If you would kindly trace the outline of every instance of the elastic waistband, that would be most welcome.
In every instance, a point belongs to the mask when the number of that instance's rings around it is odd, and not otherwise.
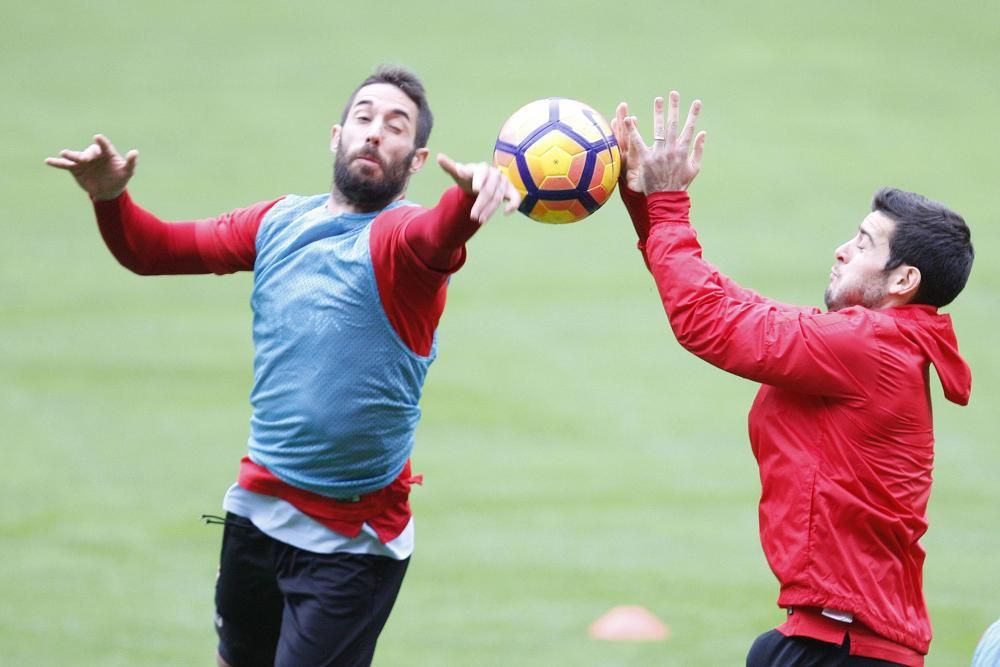
[[[789,619],[776,629],[786,636],[797,636],[808,637],[833,644],[842,645],[847,637],[850,636],[850,654],[855,655],[886,660],[913,667],[921,667],[924,663],[923,655],[911,648],[883,637],[856,619],[850,621],[834,619],[830,614],[823,614],[824,609],[813,607],[792,607],[787,609]],[[843,615],[852,616],[849,612],[838,612]]]

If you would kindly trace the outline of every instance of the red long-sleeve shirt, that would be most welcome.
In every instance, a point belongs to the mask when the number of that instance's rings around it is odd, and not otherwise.
[[[852,613],[856,624],[843,624],[844,632],[858,633],[851,652],[919,666],[932,638],[922,591],[923,550],[918,541],[926,530],[934,445],[928,371],[934,365],[948,400],[965,405],[971,392],[971,372],[960,356],[950,318],[928,306],[914,305],[876,310],[854,307],[834,312],[777,303],[737,285],[702,259],[700,245],[688,219],[689,201],[685,192],[657,193],[645,198],[627,191],[622,193],[634,220],[646,262],[656,282],[669,322],[680,344],[716,367],[762,384],[749,414],[749,436],[761,477],[760,536],[765,555],[780,584],[779,607],[838,610]],[[830,640],[816,624],[799,622],[783,631]]]

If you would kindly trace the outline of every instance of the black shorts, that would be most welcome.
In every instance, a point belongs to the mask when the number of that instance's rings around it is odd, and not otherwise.
[[[775,629],[761,635],[755,641],[748,654],[746,663],[747,667],[902,667],[898,664],[877,659],[850,655],[850,639],[846,637],[843,644],[839,645],[810,638],[797,636],[787,637]]]
[[[381,556],[342,553],[319,554],[296,548],[266,536],[246,518],[229,513],[225,522],[216,592],[216,628],[219,639],[219,654],[232,667],[358,667],[370,665],[377,640],[393,606],[409,562]]]

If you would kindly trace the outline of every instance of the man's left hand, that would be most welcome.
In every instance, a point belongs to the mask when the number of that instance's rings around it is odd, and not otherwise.
[[[673,90],[668,97],[667,119],[664,123],[664,100],[660,96],[654,100],[653,117],[653,146],[647,146],[638,130],[635,117],[627,115],[627,107],[620,106],[616,118],[620,134],[626,135],[626,156],[627,182],[631,188],[640,187],[646,195],[654,192],[686,190],[700,171],[706,133],[702,131],[695,136],[696,122],[702,103],[696,99],[691,105],[685,125],[678,134],[679,116],[679,94]]]
[[[485,163],[457,163],[444,154],[438,154],[437,161],[441,168],[455,180],[456,184],[469,194],[476,196],[470,215],[471,219],[483,225],[505,201],[504,213],[508,215],[517,209],[521,202],[521,195],[499,169]]]

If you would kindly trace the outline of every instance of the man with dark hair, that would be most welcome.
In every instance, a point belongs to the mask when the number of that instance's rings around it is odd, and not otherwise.
[[[837,248],[826,296],[828,312],[775,302],[741,287],[702,259],[701,248],[689,220],[688,187],[700,170],[705,133],[694,134],[700,102],[693,102],[685,125],[678,134],[679,96],[672,91],[665,124],[662,97],[654,102],[654,144],[647,148],[625,103],[619,106],[613,125],[624,159],[622,195],[639,236],[639,247],[655,281],[673,332],[683,347],[717,367],[762,384],[749,414],[749,435],[761,478],[760,537],[769,565],[780,583],[779,606],[787,610],[787,622],[756,639],[746,660],[749,666],[836,665],[923,665],[932,634],[922,591],[923,550],[918,541],[926,530],[934,446],[928,368],[933,364],[948,400],[965,405],[971,392],[971,371],[961,358],[950,318],[936,311],[964,288],[974,257],[968,227],[959,215],[916,194],[889,189],[880,191],[853,238]]]
[[[905,263],[915,267],[921,274],[920,286],[911,303],[942,307],[951,303],[963,288],[971,271],[973,256],[969,230],[961,216],[942,205],[917,194],[890,188],[883,188],[875,194],[871,208],[891,218],[896,224],[890,245],[890,257],[884,269],[892,270]]]
[[[340,121],[342,125],[346,123],[349,113],[353,107],[355,98],[359,91],[368,86],[376,84],[386,84],[394,86],[405,93],[417,107],[417,115],[414,142],[414,150],[426,147],[433,125],[433,116],[426,97],[426,92],[421,81],[416,77],[414,73],[404,67],[382,66],[360,84],[352,94],[344,108]]]
[[[219,665],[303,667],[368,665],[400,587],[413,547],[414,535],[408,495],[414,482],[409,460],[420,412],[418,404],[426,373],[437,352],[436,329],[444,307],[449,276],[465,263],[465,243],[505,200],[507,214],[516,209],[521,197],[497,169],[485,164],[457,164],[440,154],[437,162],[456,182],[429,211],[403,200],[410,176],[424,166],[432,118],[420,80],[408,70],[381,68],[354,92],[341,120],[331,131],[331,149],[336,155],[331,192],[307,197],[290,195],[199,221],[167,223],[136,205],[125,189],[136,167],[137,151],[122,155],[100,134],[85,151],[64,150],[46,163],[69,171],[92,199],[101,234],[116,259],[132,271],[146,275],[255,271],[252,300],[255,354],[249,453],[242,461],[237,484],[229,488],[216,598]]]

